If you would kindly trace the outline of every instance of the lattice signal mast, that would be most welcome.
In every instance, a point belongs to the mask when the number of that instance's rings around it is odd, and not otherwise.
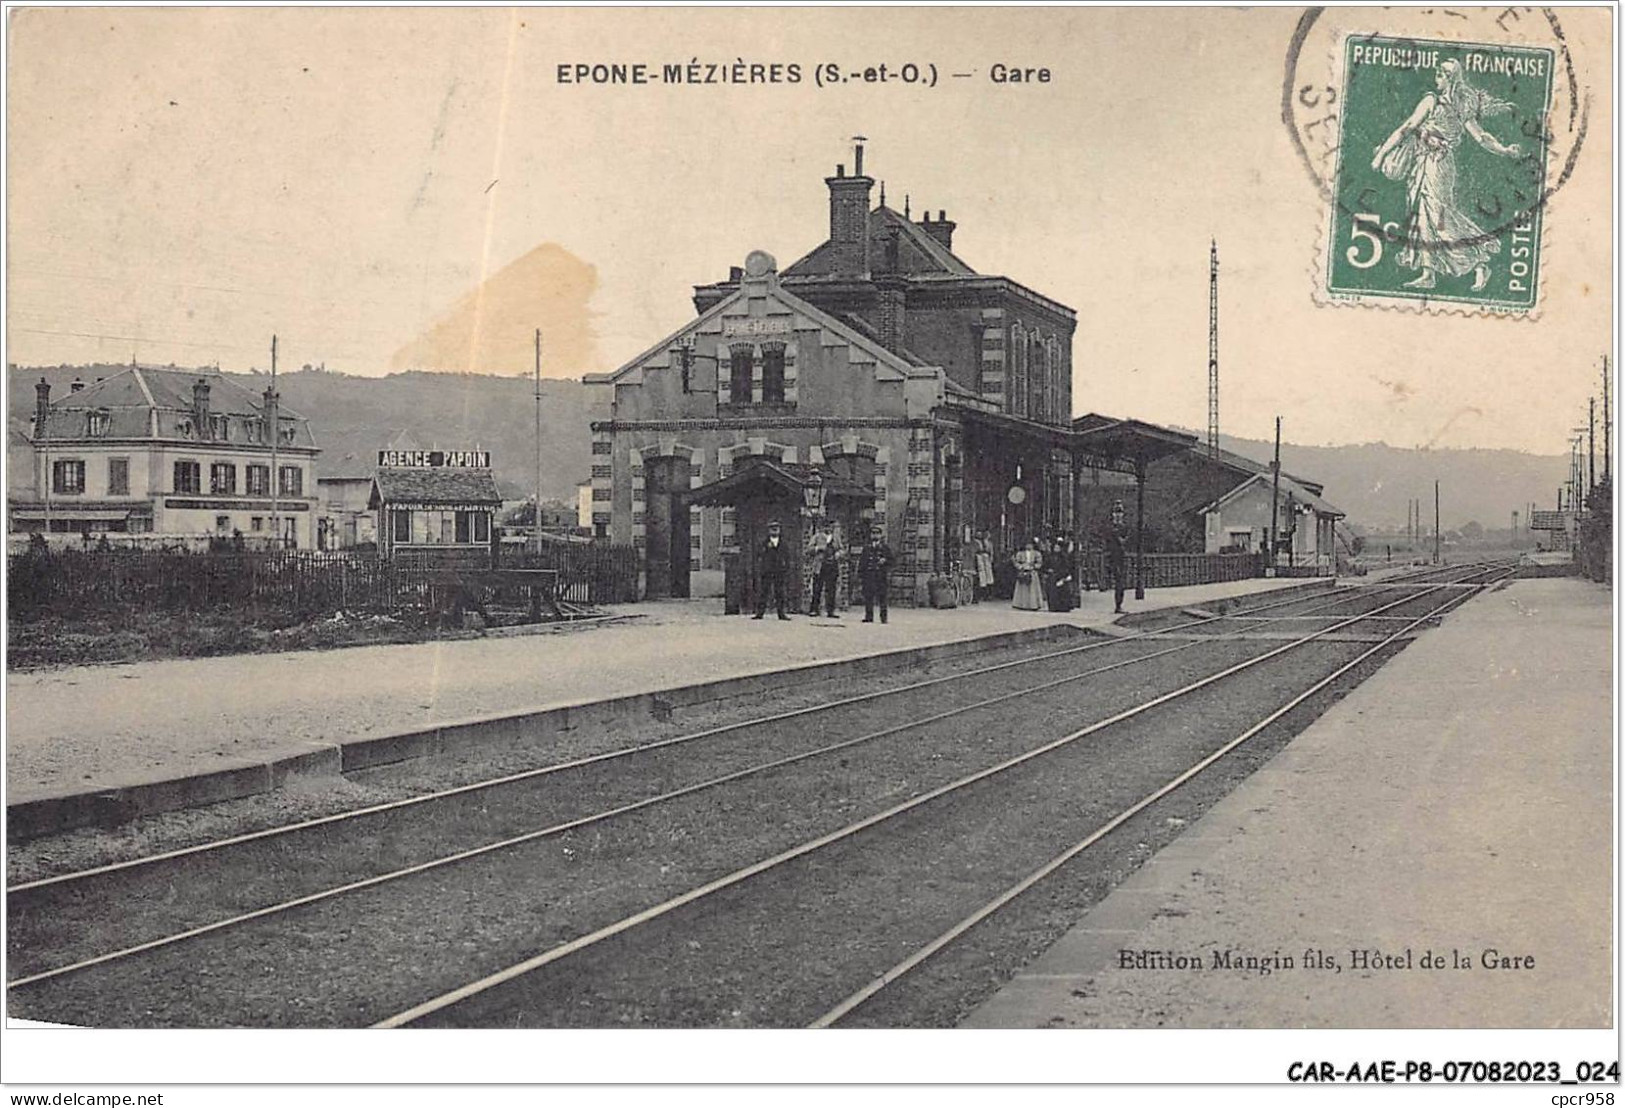
[[[1216,459],[1219,452],[1219,379],[1218,356],[1218,261],[1216,241],[1212,239],[1210,253],[1210,289],[1208,383],[1208,430],[1207,443],[1209,456]]]

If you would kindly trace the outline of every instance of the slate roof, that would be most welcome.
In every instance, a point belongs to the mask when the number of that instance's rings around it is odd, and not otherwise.
[[[732,473],[692,491],[687,498],[690,505],[735,505],[741,496],[747,496],[751,486],[761,484],[776,486],[791,497],[799,497],[815,471],[821,477],[827,498],[873,501],[875,494],[874,490],[819,466],[808,463],[789,463],[768,458],[757,458],[736,466]]]
[[[911,276],[923,276],[933,274],[952,276],[977,276],[976,271],[916,224],[883,204],[869,212],[871,250],[879,250],[884,238],[895,232],[899,240],[898,272]],[[840,270],[834,246],[827,240],[782,271],[781,278],[816,277],[836,275]]]
[[[1283,499],[1289,498],[1301,504],[1307,504],[1319,514],[1341,518],[1346,514],[1301,483],[1283,473],[1281,477],[1280,488]],[[1270,484],[1271,477],[1259,472],[1201,509],[1201,514],[1207,514],[1233,499],[1255,483]]]
[[[78,390],[57,396],[50,404],[43,437],[56,442],[100,438],[125,439],[195,439],[180,432],[178,422],[193,412],[193,385],[201,379],[210,385],[209,407],[211,414],[247,419],[263,417],[263,396],[216,370],[189,370],[131,366]],[[313,449],[317,446],[306,417],[285,406],[279,406],[279,415],[285,427],[291,423],[295,432],[294,442],[281,445]],[[105,414],[110,422],[104,435],[91,436],[87,417],[93,412]],[[246,435],[234,431],[230,445],[247,445]],[[158,412],[156,437],[153,431],[152,412]]]
[[[374,490],[369,501],[373,507],[382,502],[501,504],[501,497],[490,469],[418,468],[379,468],[374,479]]]

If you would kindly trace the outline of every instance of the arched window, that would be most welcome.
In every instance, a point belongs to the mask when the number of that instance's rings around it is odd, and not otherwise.
[[[1009,369],[1009,413],[1016,415],[1024,415],[1026,407],[1026,383],[1028,344],[1027,334],[1020,324],[1012,324],[1010,349],[1011,363]]]
[[[763,344],[762,350],[763,371],[762,382],[762,402],[776,404],[785,403],[785,344],[777,342]]]
[[[735,404],[749,404],[753,399],[752,389],[753,347],[749,345],[735,345],[730,348],[730,401]]]
[[[1048,419],[1047,395],[1049,382],[1049,346],[1035,334],[1035,340],[1033,354],[1029,369],[1031,384],[1029,392],[1030,404],[1027,414],[1029,418],[1041,421]]]

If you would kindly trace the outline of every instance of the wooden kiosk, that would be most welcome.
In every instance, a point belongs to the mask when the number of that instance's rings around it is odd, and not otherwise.
[[[741,458],[732,474],[692,491],[687,499],[690,506],[722,506],[734,508],[738,553],[732,564],[740,582],[740,592],[730,591],[729,613],[755,611],[759,580],[756,556],[766,539],[770,522],[780,523],[782,541],[790,548],[794,568],[786,581],[786,601],[793,610],[804,610],[808,599],[802,556],[813,530],[822,518],[833,520],[846,544],[855,544],[865,532],[873,512],[874,491],[818,465],[784,462],[763,456]],[[851,575],[852,562],[850,557],[838,596],[843,607],[851,594],[845,578]]]

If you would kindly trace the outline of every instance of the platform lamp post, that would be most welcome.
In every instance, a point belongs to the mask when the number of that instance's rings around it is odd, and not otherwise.
[[[827,493],[822,476],[817,469],[813,469],[809,474],[803,488],[803,505],[808,518],[811,531],[816,532],[825,508],[825,502]],[[804,554],[811,539],[810,534],[802,536],[801,547]],[[806,594],[796,599],[797,606],[809,602]],[[806,585],[805,566],[798,578]]]

